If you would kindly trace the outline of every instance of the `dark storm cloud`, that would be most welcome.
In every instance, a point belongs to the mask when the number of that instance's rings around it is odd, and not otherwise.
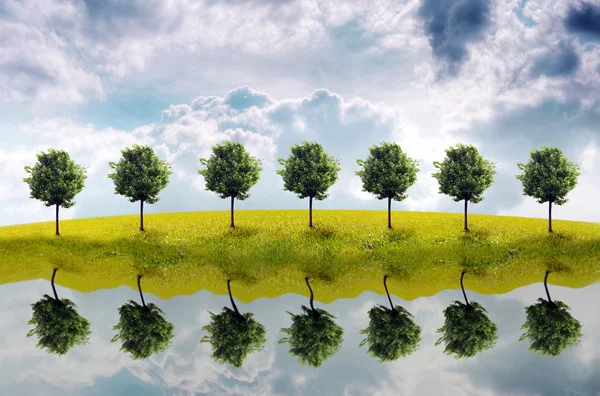
[[[532,77],[538,77],[542,75],[545,75],[549,77],[561,77],[570,75],[577,70],[580,64],[580,60],[578,55],[570,44],[561,43],[558,48],[543,55],[536,60],[531,71]]]
[[[457,74],[463,62],[467,60],[468,56],[466,45],[470,42],[481,39],[483,33],[490,23],[490,0],[424,0],[417,15],[422,19],[434,56],[443,62],[445,71],[451,75]]]
[[[600,40],[600,6],[584,2],[578,7],[572,6],[569,10],[567,17],[565,19],[565,25],[568,31],[573,33],[585,34]]]

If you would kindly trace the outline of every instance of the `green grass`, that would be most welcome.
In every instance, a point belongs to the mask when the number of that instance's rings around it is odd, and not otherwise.
[[[354,297],[365,291],[383,293],[382,276],[389,275],[389,291],[405,299],[432,295],[444,289],[458,289],[461,270],[466,270],[465,287],[481,293],[504,293],[521,286],[542,281],[546,269],[552,270],[548,283],[580,288],[600,280],[600,224],[557,220],[553,222],[554,234],[547,233],[547,220],[485,215],[469,215],[469,233],[462,231],[462,214],[393,211],[393,230],[387,230],[386,211],[314,211],[315,228],[309,230],[306,210],[236,211],[236,229],[229,229],[229,211],[151,214],[145,216],[145,232],[139,232],[137,215],[61,221],[61,236],[54,236],[54,222],[0,227],[0,284],[50,277],[54,267],[59,268],[56,283],[84,292],[124,285],[136,288],[136,275],[143,274],[143,289],[165,298],[206,289],[217,294],[226,294],[226,279],[231,278],[235,296],[246,303],[260,297],[274,297],[290,292],[309,295],[303,277],[310,276],[316,299],[323,302]]]

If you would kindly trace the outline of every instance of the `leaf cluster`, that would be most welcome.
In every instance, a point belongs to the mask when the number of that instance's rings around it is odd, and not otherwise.
[[[457,359],[471,357],[482,351],[493,348],[497,339],[497,326],[490,320],[486,314],[487,311],[477,302],[471,302],[469,306],[459,301],[455,301],[444,310],[445,322],[442,328],[436,331],[443,334],[434,345],[445,344],[444,354],[454,354]]]
[[[211,322],[202,329],[210,333],[202,338],[201,342],[206,342],[212,344],[212,358],[218,361],[231,364],[235,367],[241,367],[244,360],[250,353],[262,350],[266,341],[266,330],[263,325],[255,320],[252,313],[239,314],[227,307],[224,307],[222,312],[218,314],[210,312]]]
[[[35,335],[38,337],[37,347],[44,349],[48,352],[63,355],[71,348],[76,345],[82,345],[89,342],[90,330],[90,322],[78,314],[76,310],[76,306],[72,301],[67,299],[57,300],[45,294],[42,299],[31,305],[33,312],[32,319],[27,323],[35,327],[28,332],[27,337]]]
[[[121,341],[121,351],[130,353],[133,360],[145,359],[156,353],[164,351],[170,346],[173,336],[174,325],[166,320],[163,316],[163,311],[153,303],[142,306],[134,301],[130,301],[119,308],[120,319],[118,324],[112,328],[118,332],[113,338],[112,342]]]
[[[456,202],[466,200],[476,204],[484,199],[482,195],[485,190],[491,186],[495,172],[495,164],[485,159],[474,146],[459,144],[455,148],[451,147],[446,150],[446,156],[442,162],[434,161],[434,165],[439,171],[431,175],[438,180],[440,193],[448,195]]]
[[[523,172],[515,177],[523,182],[523,195],[527,195],[535,198],[538,203],[550,202],[557,205],[561,205],[567,202],[566,195],[577,186],[577,177],[580,175],[579,170],[579,165],[571,162],[563,155],[560,149],[553,147],[542,146],[539,150],[533,150],[530,154],[530,159],[526,164],[518,163],[517,166]]]
[[[319,143],[303,141],[300,145],[296,144],[291,147],[291,153],[288,159],[279,158],[278,162],[284,167],[276,172],[283,177],[284,185],[284,190],[290,191],[298,195],[299,198],[312,197],[317,200],[322,200],[328,197],[327,191],[337,180],[340,169],[338,160],[328,155]]]
[[[396,201],[401,201],[407,197],[406,190],[416,182],[418,169],[418,161],[410,158],[403,152],[398,144],[392,143],[382,142],[380,146],[374,146],[369,149],[370,153],[366,160],[358,160],[356,162],[363,168],[355,173],[361,178],[363,185],[363,190],[376,195],[378,199],[392,198]]]
[[[329,358],[340,350],[343,339],[343,329],[334,322],[335,316],[321,309],[317,308],[313,311],[305,306],[300,307],[303,313],[296,315],[288,312],[292,318],[292,324],[290,328],[282,328],[281,331],[289,336],[281,339],[279,343],[289,343],[290,347],[289,354],[296,356],[302,365],[309,365],[313,367],[319,367],[323,361]]]
[[[383,305],[379,305],[370,309],[368,314],[370,319],[369,326],[360,333],[368,335],[359,346],[369,344],[368,353],[372,356],[379,359],[380,362],[393,361],[401,357],[407,356],[416,351],[421,340],[421,328],[414,323],[412,314],[400,306],[395,306],[393,310]]]
[[[129,198],[129,202],[135,202],[141,200],[150,204],[158,202],[158,193],[167,186],[171,172],[170,166],[167,162],[160,160],[151,147],[147,146],[133,145],[133,148],[127,148],[121,151],[122,157],[117,163],[113,162],[108,163],[114,172],[107,175],[112,179],[115,185],[115,194],[119,194]]]
[[[30,198],[37,199],[43,201],[45,206],[51,206],[58,205],[66,208],[70,208],[75,204],[74,197],[81,192],[84,187],[84,181],[87,177],[85,167],[78,165],[72,160],[67,152],[62,150],[49,149],[47,153],[43,152],[37,155],[37,161],[33,167],[25,166],[25,171],[30,175],[22,180],[30,186]]]
[[[556,356],[565,349],[572,346],[578,345],[579,341],[582,336],[581,330],[582,326],[579,321],[571,316],[569,312],[569,307],[564,303],[560,301],[549,301],[539,298],[538,302],[525,308],[527,317],[525,323],[522,327],[526,332],[520,337],[519,341],[530,339],[530,350],[538,353],[542,355]]]

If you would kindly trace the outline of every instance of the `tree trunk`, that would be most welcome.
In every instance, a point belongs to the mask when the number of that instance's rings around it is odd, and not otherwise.
[[[464,206],[464,229],[465,231],[469,231],[468,226],[467,211],[467,207],[468,201],[469,200],[465,199]]]
[[[388,197],[388,228],[392,229],[391,220],[391,197]]]
[[[55,287],[54,283],[55,275],[57,271],[57,268],[54,268],[51,281],[51,284],[53,291],[55,299],[55,301],[57,301],[58,303],[59,300]]]
[[[143,218],[143,205],[144,201],[142,200],[140,200],[140,231],[144,231]]]
[[[231,290],[230,287],[230,281],[228,278],[227,283],[228,291],[230,299],[234,311],[238,316],[242,316],[241,315],[238,309],[232,296]]]
[[[551,271],[546,271],[544,281],[544,285],[547,296],[548,301],[553,304],[553,301],[551,299],[547,285],[547,279],[550,272]]]
[[[235,227],[234,222],[234,196],[231,196],[231,220],[230,227],[233,228]]]
[[[313,228],[312,215],[312,201],[313,197],[311,196],[309,196],[309,227]]]
[[[549,201],[549,217],[548,230],[549,232],[553,232],[552,229],[552,201]]]
[[[314,300],[314,296],[313,291],[309,283],[308,277],[306,277],[305,280],[310,292],[310,306],[313,313],[313,315],[315,315],[316,317],[317,312],[314,307],[313,300]]]
[[[147,307],[146,306],[142,291],[140,281],[142,277],[142,275],[138,275],[137,281],[138,287],[138,288],[140,295],[143,307]]]
[[[59,204],[56,204],[56,235],[60,235],[59,230]]]
[[[470,307],[470,304],[467,298],[463,284],[463,279],[465,274],[464,270],[461,275],[460,282],[461,287],[464,298],[467,306]]]
[[[396,310],[395,309],[390,296],[387,286],[386,282],[388,277],[386,274],[384,277],[384,285],[386,292],[386,294],[388,298],[392,311]]]

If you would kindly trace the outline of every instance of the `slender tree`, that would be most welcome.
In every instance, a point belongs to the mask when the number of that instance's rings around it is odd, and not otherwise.
[[[384,276],[384,286],[390,304],[390,308],[380,305],[374,307],[370,309],[369,314],[370,322],[368,327],[360,332],[368,336],[361,342],[360,347],[368,343],[369,344],[368,353],[372,356],[379,359],[380,362],[393,361],[401,357],[407,356],[416,351],[421,340],[421,328],[414,323],[412,314],[400,306],[394,306],[391,299],[386,283],[388,276]]]
[[[30,176],[23,179],[30,187],[30,197],[42,201],[46,207],[55,206],[55,231],[56,235],[60,235],[59,230],[59,207],[69,208],[75,205],[74,197],[81,192],[84,187],[84,182],[87,177],[85,167],[78,165],[72,160],[67,152],[62,150],[49,149],[47,153],[43,152],[37,155],[37,161],[33,167],[25,166],[25,170]]]
[[[448,195],[456,202],[464,201],[464,230],[469,232],[467,214],[467,208],[468,202],[475,203],[481,202],[484,198],[482,195],[485,190],[491,186],[495,172],[495,164],[483,158],[475,147],[471,145],[458,144],[455,148],[451,147],[446,150],[446,156],[442,162],[434,161],[434,165],[439,171],[431,175],[438,180],[440,193]]]
[[[288,159],[279,158],[279,163],[284,167],[276,172],[283,177],[284,184],[284,190],[290,191],[296,194],[302,199],[308,197],[309,199],[309,227],[313,227],[312,216],[312,200],[323,200],[330,195],[325,192],[337,181],[339,171],[341,170],[338,160],[328,155],[323,149],[321,145],[315,142],[308,142],[304,141],[299,145],[295,145],[291,147],[291,153]]]
[[[366,160],[357,159],[357,163],[363,168],[355,173],[361,178],[363,186],[363,191],[369,192],[376,195],[377,199],[387,199],[388,209],[388,228],[392,228],[391,217],[391,203],[392,199],[399,202],[403,200],[407,197],[406,191],[414,184],[417,178],[418,166],[418,161],[410,158],[403,152],[398,144],[382,142],[380,146],[374,146],[369,149],[370,153]]]
[[[526,164],[518,163],[517,166],[523,172],[515,177],[523,182],[523,194],[535,198],[537,202],[542,204],[548,201],[548,231],[552,233],[552,204],[562,205],[568,202],[567,195],[577,184],[577,179],[579,175],[579,165],[571,162],[563,155],[560,149],[553,147],[542,146],[542,149],[530,151],[530,159]]]
[[[118,324],[112,328],[118,332],[113,338],[111,342],[121,342],[120,350],[129,353],[134,360],[145,359],[156,353],[164,351],[170,346],[173,336],[174,325],[164,318],[164,312],[153,303],[146,304],[143,295],[140,282],[142,277],[140,274],[137,279],[138,288],[142,304],[141,305],[131,300],[119,308],[120,319]]]
[[[288,312],[292,318],[292,324],[290,328],[282,328],[280,331],[288,335],[280,340],[279,343],[290,343],[290,348],[289,353],[297,357],[301,364],[319,368],[323,361],[329,358],[340,350],[343,339],[343,329],[334,322],[335,316],[319,308],[314,308],[313,302],[314,298],[312,289],[307,278],[305,280],[310,292],[310,308],[305,306],[301,306],[302,313],[297,315]]]
[[[170,166],[167,162],[160,160],[151,147],[147,146],[133,145],[133,148],[127,148],[121,151],[123,157],[116,163],[111,161],[109,165],[115,171],[107,176],[114,181],[115,187],[115,194],[119,194],[128,198],[130,202],[140,201],[140,230],[144,231],[143,213],[144,207],[144,203],[152,204],[159,201],[158,193],[167,186],[171,172]]]
[[[464,304],[459,301],[455,301],[448,307],[444,310],[445,321],[444,326],[436,331],[442,334],[441,338],[436,342],[436,346],[442,343],[445,344],[444,354],[454,354],[456,358],[466,358],[471,357],[482,351],[493,348],[497,339],[497,326],[487,317],[485,309],[478,302],[469,302],[466,295],[463,284],[463,279],[466,272],[462,272],[460,282],[463,295],[465,300]]]
[[[63,355],[67,353],[69,349],[76,345],[82,345],[89,342],[90,328],[90,322],[78,314],[76,310],[76,306],[71,300],[65,299],[59,299],[54,283],[54,281],[57,269],[54,269],[51,282],[54,298],[48,295],[44,295],[42,299],[32,305],[33,313],[32,319],[27,323],[35,327],[28,332],[27,337],[35,335],[38,337],[37,347],[45,350],[49,353]]]
[[[537,303],[525,308],[527,317],[525,323],[522,327],[526,332],[520,337],[519,342],[529,338],[530,344],[529,350],[541,354],[539,355],[557,356],[566,348],[578,345],[582,334],[581,332],[582,326],[578,320],[572,317],[566,304],[560,301],[553,301],[550,296],[547,285],[547,279],[550,271],[547,271],[544,278],[544,285],[547,297],[547,300],[539,298]]]
[[[231,202],[231,220],[230,227],[234,228],[234,199],[244,200],[250,197],[248,190],[258,182],[261,169],[261,160],[251,156],[245,149],[241,143],[227,141],[220,145],[213,146],[211,155],[208,159],[204,158],[200,158],[200,163],[207,167],[197,172],[204,177],[206,182],[206,190],[218,193],[220,198],[230,198]]]
[[[213,352],[211,357],[217,361],[231,364],[235,367],[241,367],[243,362],[248,355],[253,352],[262,350],[266,341],[266,330],[263,325],[259,323],[254,319],[252,313],[240,314],[231,293],[230,280],[227,280],[228,291],[233,310],[225,306],[220,314],[214,314],[210,311],[211,323],[202,328],[209,333],[201,339],[202,343],[206,342],[211,344]]]

